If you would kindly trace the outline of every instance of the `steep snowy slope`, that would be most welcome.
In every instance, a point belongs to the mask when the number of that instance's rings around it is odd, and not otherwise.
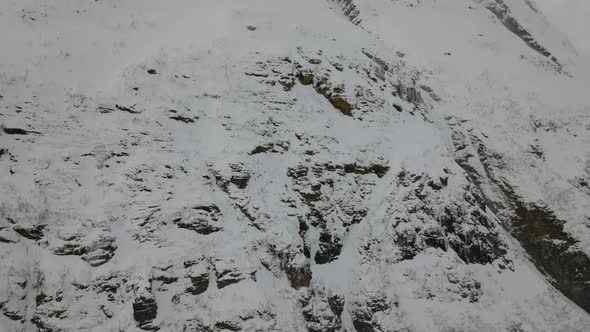
[[[580,54],[584,54],[590,52],[590,42],[587,37],[587,27],[586,23],[588,15],[590,15],[590,3],[582,0],[536,0],[536,4],[538,8],[549,21],[559,30],[568,35],[568,39],[572,41],[576,49]]]
[[[590,324],[590,218],[590,150],[590,109],[584,97],[587,77],[577,76],[578,59],[568,44],[526,1],[343,0],[161,1],[24,1],[3,1],[0,18],[0,256],[0,331],[29,331],[587,331]]]

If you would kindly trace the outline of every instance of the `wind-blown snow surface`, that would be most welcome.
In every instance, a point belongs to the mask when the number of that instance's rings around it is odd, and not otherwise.
[[[489,9],[493,1],[376,0],[332,1],[301,0],[205,1],[25,1],[4,1],[0,10],[0,238],[0,330],[13,331],[368,331],[588,331],[590,316],[567,297],[583,306],[588,265],[580,267],[581,288],[577,294],[565,283],[571,275],[559,275],[532,251],[541,239],[550,250],[558,247],[584,261],[590,253],[590,107],[586,98],[589,77],[577,75],[580,62],[566,40],[523,0],[503,1],[523,29],[556,58],[555,62],[532,49]],[[518,237],[523,206],[541,208],[561,223],[544,228],[533,223]],[[347,18],[352,4],[356,10],[353,22]]]

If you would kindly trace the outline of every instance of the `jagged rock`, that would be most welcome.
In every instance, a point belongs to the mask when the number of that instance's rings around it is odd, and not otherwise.
[[[193,295],[198,295],[204,293],[208,289],[209,283],[209,266],[208,262],[204,260],[201,260],[197,262],[185,262],[185,266],[187,269],[185,276],[190,279],[190,286],[185,290]]]
[[[347,164],[343,165],[344,173],[352,173],[361,175],[374,174],[381,178],[388,172],[389,168],[387,165],[375,163],[371,163],[363,165],[364,164],[351,163],[353,164]]]
[[[375,319],[375,315],[382,312],[390,310],[391,306],[388,302],[385,294],[377,291],[365,291],[356,295],[350,305],[351,305],[350,314],[354,328],[359,332],[378,332],[382,330],[379,324]]]
[[[92,266],[99,266],[109,261],[115,254],[117,247],[114,243],[115,239],[106,232],[95,238],[86,238],[81,234],[76,234],[67,238],[63,243],[53,248],[53,252],[57,255],[63,256],[68,255],[72,255],[81,256],[82,259]]]
[[[424,174],[420,175],[412,174],[403,171],[398,174],[396,182],[402,187],[396,194],[403,203],[405,211],[399,214],[414,216],[421,222],[408,224],[409,220],[403,219],[398,222],[395,228],[396,243],[400,248],[403,259],[410,259],[427,247],[438,248],[444,250],[453,249],[464,261],[471,263],[486,264],[503,257],[506,253],[505,246],[500,239],[498,227],[481,209],[486,207],[483,199],[475,186],[471,185],[463,188],[463,203],[446,203],[444,207],[435,213],[430,207],[440,201],[444,195],[444,189],[448,184],[443,176],[439,181],[435,181],[429,176]],[[394,209],[402,212],[399,208]]]
[[[511,14],[510,9],[503,0],[494,0],[487,3],[486,8],[492,12],[506,28],[516,35],[517,37],[521,39],[532,49],[542,55],[551,59],[553,62],[558,63],[557,59],[544,47],[537,42],[533,37]]]
[[[13,227],[14,231],[18,233],[20,235],[26,238],[33,240],[39,240],[43,238],[43,229],[47,226],[45,225],[18,225]]]
[[[115,107],[117,110],[133,114],[140,114],[141,112],[142,111],[135,110],[135,105],[129,106],[125,106],[116,104]]]
[[[550,275],[554,284],[569,298],[585,310],[590,311],[590,266],[590,258],[576,246],[577,242],[563,230],[563,221],[558,220],[552,212],[535,205],[527,206],[516,199],[512,201],[517,207],[515,213],[517,218],[512,231],[541,271]]]
[[[341,250],[343,233],[338,233],[330,230],[330,224],[335,223],[339,229],[346,230],[352,225],[358,223],[367,215],[368,211],[363,202],[363,198],[368,194],[375,178],[382,178],[390,168],[383,163],[345,163],[341,164],[325,163],[316,163],[310,167],[299,165],[288,169],[287,174],[294,182],[294,190],[300,194],[303,203],[309,207],[310,211],[300,222],[300,229],[303,238],[307,231],[308,223],[319,231],[319,240],[314,259],[317,263],[322,264],[330,262],[337,258]]]
[[[100,113],[104,114],[111,113],[115,111],[115,109],[109,105],[101,104],[97,107],[97,108]]]
[[[341,318],[342,308],[339,301],[341,298],[337,296],[329,296],[322,290],[311,288],[308,294],[304,294],[301,300],[302,304],[302,312],[308,331],[313,332],[336,332],[341,330],[342,326]]]
[[[139,327],[144,330],[149,330],[151,331],[160,329],[157,325],[153,325],[153,322],[157,315],[158,311],[158,306],[157,304],[151,288],[150,282],[142,279],[136,279],[131,282],[131,286],[133,290],[133,304],[132,302],[133,310],[133,316]]]
[[[242,330],[248,331],[252,330],[271,331],[276,330],[276,314],[267,308],[264,307],[260,308],[255,308],[248,310],[238,316],[239,320]]]
[[[456,206],[446,210],[440,218],[440,222],[449,234],[456,235],[449,237],[449,246],[454,249],[461,258],[467,262],[473,263],[486,264],[505,255],[506,251],[503,244],[498,237],[497,226],[493,226],[486,216],[476,208],[467,214],[454,209],[458,208]],[[485,227],[489,230],[485,232],[475,231],[479,224]]]
[[[60,246],[55,248],[54,251],[55,254],[60,256],[71,255],[76,255],[80,256],[87,253],[87,250],[82,244],[78,243],[67,242]]]
[[[353,0],[330,0],[337,3],[340,7],[342,12],[346,18],[356,25],[360,25],[360,24],[362,20],[359,18],[360,12]]]
[[[19,321],[23,319],[24,317],[21,309],[19,307],[15,310],[10,308],[10,306],[5,303],[0,303],[0,311],[1,309],[3,315],[10,319],[15,321]]]
[[[172,284],[178,281],[180,279],[179,278],[176,274],[176,270],[174,269],[174,265],[168,265],[170,266],[162,267],[157,267],[154,269],[153,280],[160,281],[163,285],[167,285]],[[160,287],[161,290],[164,287]]]
[[[300,253],[296,253],[292,258],[290,257],[285,260],[284,267],[285,272],[287,276],[292,287],[297,289],[303,287],[309,287],[312,276],[311,268],[307,259],[304,255]]]
[[[22,129],[20,128],[16,128],[2,127],[2,129],[5,134],[12,135],[28,135],[29,133],[40,134],[42,134],[40,132],[29,130]]]
[[[301,71],[296,75],[299,81],[303,86],[312,84],[317,93],[323,96],[338,110],[343,114],[347,116],[352,116],[352,106],[346,99],[343,94],[344,92],[341,87],[332,88],[326,76],[315,75],[308,71]]]
[[[217,286],[219,290],[225,287],[239,282],[243,280],[248,279],[256,280],[255,276],[256,272],[255,270],[250,270],[240,271],[236,266],[235,262],[220,259],[215,261],[213,265],[215,273],[217,280]]]
[[[326,231],[320,234],[319,242],[319,246],[314,257],[314,261],[318,264],[323,264],[328,263],[338,258],[340,254],[342,247],[342,240]]]
[[[215,205],[199,205],[192,207],[183,209],[175,215],[173,221],[178,227],[192,230],[203,235],[207,235],[222,230],[222,215],[220,209]]]
[[[127,280],[125,277],[119,276],[116,274],[109,275],[97,278],[91,283],[91,287],[94,292],[98,294],[104,294],[109,301],[115,301],[116,296],[119,294],[119,291],[123,286]],[[89,285],[80,285],[75,286],[82,290],[86,289]]]
[[[37,327],[39,331],[49,332],[60,331],[61,329],[56,325],[56,320],[63,319],[67,317],[65,314],[67,312],[67,308],[62,305],[56,305],[53,303],[40,306],[38,305],[34,315],[31,319],[31,322]]]
[[[215,323],[215,330],[218,331],[241,331],[242,327],[236,322],[228,321],[219,321]]]
[[[261,145],[258,146],[248,154],[253,155],[261,153],[269,153],[267,152],[276,153],[284,153],[288,151],[289,149],[289,145],[290,145],[288,141],[280,141],[272,143],[268,143]]]
[[[99,266],[109,261],[115,254],[117,247],[114,243],[115,241],[115,237],[106,236],[101,238],[97,241],[90,244],[86,246],[81,258],[85,261],[92,266]]]
[[[336,294],[329,294],[328,297],[328,302],[332,311],[337,317],[341,317],[342,314],[344,309],[345,300],[343,296]]]
[[[303,71],[298,73],[297,78],[302,85],[307,86],[305,85],[310,85],[313,83],[314,79],[314,75],[310,72],[307,72]]]
[[[549,276],[552,283],[566,296],[586,310],[590,310],[588,279],[590,280],[590,258],[578,248],[574,239],[564,231],[563,221],[557,219],[553,212],[544,207],[533,204],[525,204],[515,191],[506,181],[500,180],[496,173],[503,167],[502,156],[495,152],[489,150],[482,140],[473,134],[465,134],[459,126],[455,126],[453,137],[453,143],[456,149],[462,153],[469,151],[473,154],[472,159],[459,154],[457,161],[480,188],[489,186],[496,189],[492,196],[482,196],[490,208],[499,212],[504,211],[504,222],[511,226],[509,230],[521,244],[541,271]],[[545,125],[555,130],[556,124],[549,124]],[[536,123],[535,127],[542,127],[541,123]]]
[[[195,118],[183,115],[175,115],[168,117],[173,120],[174,120],[188,124],[189,123],[193,123],[195,122]]]
[[[195,318],[195,319],[188,320],[188,321],[183,324],[183,332],[213,332],[213,330],[210,326],[206,325],[200,320]]]
[[[229,189],[230,184],[232,184],[239,189],[243,189],[247,186],[251,176],[245,167],[244,163],[230,163],[226,168],[214,170],[216,181],[220,188],[227,192]]]
[[[343,114],[347,116],[353,116],[352,110],[353,110],[352,106],[349,103],[342,95],[338,94],[334,94],[329,97],[329,100],[333,106],[337,109]]]

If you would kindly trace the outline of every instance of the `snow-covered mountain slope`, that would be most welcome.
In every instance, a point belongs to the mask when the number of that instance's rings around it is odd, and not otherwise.
[[[584,65],[566,38],[553,28],[531,0],[387,0],[115,1],[4,1],[0,12],[0,246],[0,331],[545,331],[587,331],[590,326],[590,107],[586,97],[588,78],[579,68]]]
[[[582,54],[590,52],[590,41],[586,38],[587,26],[585,23],[586,19],[590,13],[590,3],[582,0],[535,0],[536,6],[549,21],[553,26],[567,35],[574,45],[577,51]]]

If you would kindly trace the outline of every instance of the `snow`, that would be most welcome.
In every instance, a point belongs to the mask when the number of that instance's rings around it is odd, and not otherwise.
[[[312,325],[304,307],[321,318],[320,326],[341,325],[334,331],[356,331],[358,322],[368,318],[375,329],[429,331],[462,330],[585,331],[590,324],[590,316],[551,285],[494,213],[471,201],[478,191],[460,166],[453,136],[459,131],[481,139],[489,150],[502,155],[507,167],[496,170],[528,204],[542,202],[565,222],[564,230],[590,256],[588,193],[572,185],[575,179],[588,178],[590,107],[585,97],[589,77],[581,69],[585,64],[568,43],[567,36],[580,52],[583,42],[539,1],[544,16],[517,0],[505,1],[524,27],[564,65],[562,72],[505,28],[481,1],[429,1],[354,0],[362,22],[356,27],[337,9],[338,1],[288,0],[216,1],[84,1],[6,0],[0,10],[0,125],[40,132],[18,135],[0,134],[0,224],[0,279],[9,282],[0,286],[0,331],[72,330],[113,331],[157,327],[166,332],[186,329],[223,331],[239,325],[244,331],[304,331]],[[487,225],[471,224],[470,214],[454,232],[472,228],[476,238],[497,239],[508,253],[481,264],[468,261],[448,243],[459,236],[444,231],[445,245],[429,245],[422,237],[438,230],[441,217],[449,210],[483,214]],[[300,82],[296,76],[306,70],[356,106],[351,117],[338,110],[326,94]],[[144,325],[134,315],[134,303],[156,299],[158,316]],[[318,262],[317,255],[323,253],[326,233],[343,248],[327,262]],[[392,93],[397,84],[421,90],[421,103]],[[415,251],[409,259],[399,237],[405,232],[416,234]],[[216,226],[206,231],[179,227],[178,218]],[[312,280],[296,286],[288,266],[303,275],[308,267]],[[195,206],[216,206],[220,215],[194,212]],[[341,315],[331,302],[336,294],[345,300]],[[287,171],[298,166],[308,170],[298,179]],[[533,144],[543,152],[543,159],[530,152]],[[257,147],[271,145],[274,149],[255,154]],[[314,225],[314,209],[325,218]],[[281,79],[292,80],[292,87],[281,86]],[[378,58],[388,64],[382,73]],[[370,166],[386,168],[383,175]]]

